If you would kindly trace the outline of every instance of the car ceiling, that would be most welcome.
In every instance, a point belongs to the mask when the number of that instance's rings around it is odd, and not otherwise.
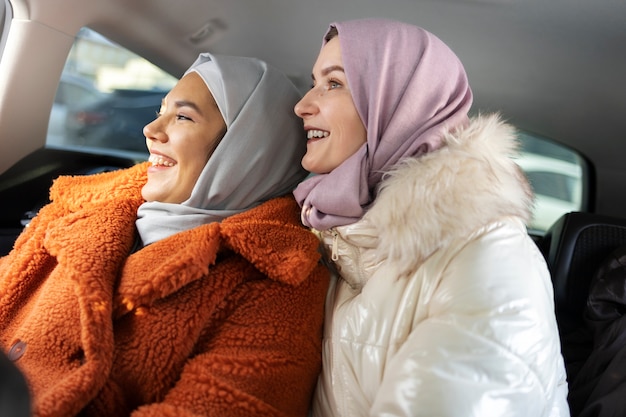
[[[612,200],[626,178],[623,160],[625,154],[626,108],[626,2],[622,0],[357,0],[175,0],[57,0],[21,0],[15,10],[15,16],[34,20],[73,36],[81,26],[87,25],[139,53],[175,75],[180,75],[200,51],[260,57],[286,72],[304,90],[310,82],[310,69],[319,50],[322,35],[330,22],[365,17],[385,17],[417,24],[439,36],[456,52],[465,65],[474,93],[475,112],[499,111],[507,119],[521,128],[549,137],[580,150],[596,163],[598,182],[598,211],[613,214],[601,196],[610,195]],[[626,207],[625,197],[619,206]]]

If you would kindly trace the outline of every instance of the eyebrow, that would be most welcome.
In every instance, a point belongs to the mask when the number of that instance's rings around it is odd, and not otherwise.
[[[321,74],[323,76],[325,76],[335,71],[340,71],[345,73],[344,69],[342,66],[338,65],[333,65],[322,69]],[[311,77],[314,81],[315,80],[315,76],[312,74],[311,73]]]
[[[200,114],[202,114],[203,113],[197,104],[193,102],[184,100],[179,100],[175,102],[175,106],[178,108],[185,107],[189,107],[191,108]]]

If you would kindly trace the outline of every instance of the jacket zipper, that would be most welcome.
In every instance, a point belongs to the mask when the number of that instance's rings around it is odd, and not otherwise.
[[[332,230],[332,242],[331,255],[331,259],[334,263],[335,262],[339,259],[338,256],[338,241],[339,233],[334,230]]]

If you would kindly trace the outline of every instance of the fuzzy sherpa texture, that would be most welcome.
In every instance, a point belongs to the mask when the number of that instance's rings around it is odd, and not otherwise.
[[[328,272],[318,263],[317,238],[299,224],[299,209],[292,197],[279,197],[220,223],[207,224],[157,242],[129,255],[136,236],[134,223],[138,206],[142,203],[140,191],[146,179],[146,163],[129,169],[84,177],[60,177],[51,188],[52,203],[44,207],[18,239],[12,252],[0,260],[0,346],[7,352],[19,341],[25,348],[15,363],[29,380],[35,417],[70,417],[82,412],[91,416],[284,416],[305,416],[321,363],[321,331]]]

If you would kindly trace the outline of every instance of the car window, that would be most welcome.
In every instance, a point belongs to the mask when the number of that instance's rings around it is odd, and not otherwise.
[[[573,211],[583,211],[589,209],[589,167],[585,158],[574,150],[559,144],[549,139],[537,136],[527,132],[521,132],[519,136],[521,144],[521,156],[516,160],[525,173],[535,193],[535,203],[532,220],[529,229],[533,232],[540,235],[544,233],[562,214]]]
[[[2,56],[10,23],[11,17],[11,7],[7,0],[0,0],[0,60]]]
[[[143,58],[108,40],[91,29],[83,28],[79,32],[67,59],[56,94],[48,125],[47,145],[54,147],[77,147],[84,151],[132,152],[147,155],[145,140],[142,130],[145,125],[153,120],[163,98],[178,80]]]

